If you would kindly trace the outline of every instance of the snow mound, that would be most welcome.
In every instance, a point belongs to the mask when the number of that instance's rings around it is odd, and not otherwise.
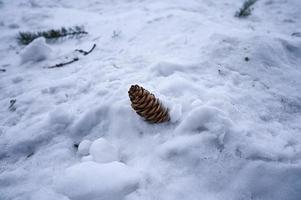
[[[89,154],[89,150],[92,143],[90,140],[83,140],[79,145],[78,150],[78,154],[82,156],[87,156]]]
[[[128,194],[132,193],[134,191],[138,188],[139,177],[137,173],[124,164],[119,162],[114,162],[105,164],[101,164],[91,161],[87,161],[70,167],[66,169],[65,174],[57,180],[57,185],[55,186],[58,191],[67,196],[71,199],[78,200],[83,200],[81,199],[90,200],[94,199],[103,200],[114,200],[121,199]]]
[[[216,136],[219,140],[222,145],[225,135],[231,132],[232,130],[232,126],[233,126],[231,121],[223,112],[216,108],[207,106],[202,106],[196,108],[189,113],[176,129],[176,133],[194,133],[209,132]]]
[[[118,159],[118,153],[117,149],[106,140],[102,138],[99,138],[92,143],[89,151],[95,162],[104,163],[115,161],[119,160]]]
[[[51,56],[51,49],[46,43],[46,42],[45,38],[41,37],[36,39],[23,49],[23,50],[20,55],[21,57],[21,65],[30,61],[35,62],[37,62],[45,60]]]
[[[182,135],[176,137],[166,142],[159,147],[158,152],[161,158],[166,159],[181,159],[186,162],[183,163],[188,166],[189,164],[187,163],[192,162],[198,161],[200,160],[202,156],[207,157],[214,155],[219,149],[218,143],[217,139],[213,136],[207,133],[207,134]]]

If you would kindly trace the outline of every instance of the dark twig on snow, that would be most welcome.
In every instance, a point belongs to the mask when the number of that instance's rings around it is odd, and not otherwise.
[[[235,13],[235,17],[242,18],[246,17],[250,15],[253,9],[250,7],[253,5],[258,1],[256,0],[246,0],[243,5],[241,9],[240,7],[240,10]]]
[[[290,35],[296,37],[301,37],[301,32],[295,32]]]
[[[46,67],[49,68],[59,68],[64,66],[70,64],[79,60],[79,58],[75,57],[77,58],[73,58],[72,60],[62,63],[57,64],[52,66]]]
[[[77,61],[80,59],[77,57],[73,58],[72,60],[62,63],[57,64],[52,66],[46,67],[49,68],[59,68],[72,63]],[[97,44],[93,44],[93,47],[88,51],[86,51],[79,49],[74,50],[77,51],[81,53],[85,56],[89,54],[95,49],[96,45]]]
[[[16,101],[16,99],[11,99],[10,102],[9,110],[11,111],[15,111],[16,109],[15,105]]]
[[[35,39],[39,37],[43,37],[48,40],[52,40],[62,38],[67,37],[67,36],[72,38],[75,37],[79,37],[85,34],[87,34],[89,33],[85,31],[84,28],[79,26],[77,26],[68,28],[63,27],[60,29],[53,29],[45,31],[33,32],[19,32],[17,39],[20,44],[27,45]]]
[[[81,53],[85,56],[89,54],[95,49],[96,45],[97,44],[93,44],[93,47],[88,51],[86,51],[79,49],[74,50],[77,51]]]
[[[34,155],[34,152],[29,153],[26,157],[27,158],[29,158]]]
[[[0,72],[6,72],[6,69],[0,69]]]

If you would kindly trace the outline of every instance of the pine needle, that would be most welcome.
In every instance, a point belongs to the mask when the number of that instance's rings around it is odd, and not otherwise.
[[[250,15],[251,15],[251,13],[253,9],[250,7],[253,5],[258,1],[256,0],[246,0],[243,5],[241,9],[240,7],[240,10],[235,13],[235,17],[242,18],[246,17]]]
[[[17,39],[20,44],[27,45],[35,39],[39,37],[43,37],[48,40],[57,40],[55,39],[70,37],[68,38],[79,37],[85,34],[89,34],[83,29],[85,28],[78,26],[74,26],[76,27],[67,28],[63,27],[60,29],[53,29],[45,31],[33,32],[19,32]]]

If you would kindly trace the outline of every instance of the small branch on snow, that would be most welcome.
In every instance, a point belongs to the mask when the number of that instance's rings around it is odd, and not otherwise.
[[[73,58],[73,60],[67,62],[61,63],[60,63],[52,66],[46,67],[50,69],[53,68],[59,68],[64,66],[70,64],[79,60],[79,58],[75,57],[77,58]]]
[[[16,110],[15,103],[16,103],[16,99],[11,99],[10,102],[9,110],[13,112],[14,111]]]
[[[240,10],[235,13],[235,17],[242,18],[249,17],[247,16],[251,15],[252,10],[253,10],[252,6],[258,1],[256,0],[246,0],[243,5],[240,9]]]
[[[77,49],[74,51],[77,51],[81,53],[85,56],[89,54],[95,49],[96,45],[97,44],[93,44],[93,46],[89,51],[85,51],[81,49]]]
[[[52,66],[46,67],[49,68],[59,68],[69,64],[73,63],[80,60],[78,59],[80,58],[76,57],[71,60],[66,62],[60,63]],[[88,51],[86,51],[79,49],[74,50],[77,51],[81,53],[85,56],[89,54],[95,49],[96,45],[97,44],[93,44],[92,48]]]
[[[26,157],[27,158],[29,158],[34,155],[34,152],[29,153]]]
[[[112,36],[110,36],[114,39],[120,37],[121,31],[118,31],[114,30]]]
[[[6,69],[0,69],[0,72],[6,72]]]
[[[301,37],[301,32],[295,32],[290,35],[296,37]]]

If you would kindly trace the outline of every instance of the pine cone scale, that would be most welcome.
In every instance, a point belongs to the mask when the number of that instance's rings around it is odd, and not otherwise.
[[[148,102],[147,99],[144,103],[143,101],[141,105],[138,104],[137,107],[141,109],[144,109],[142,108],[147,109],[147,104],[148,106],[151,101],[151,98]]]
[[[159,106],[158,107],[154,107],[148,112],[151,114],[155,114],[153,113],[159,112],[157,111],[161,108]]]

